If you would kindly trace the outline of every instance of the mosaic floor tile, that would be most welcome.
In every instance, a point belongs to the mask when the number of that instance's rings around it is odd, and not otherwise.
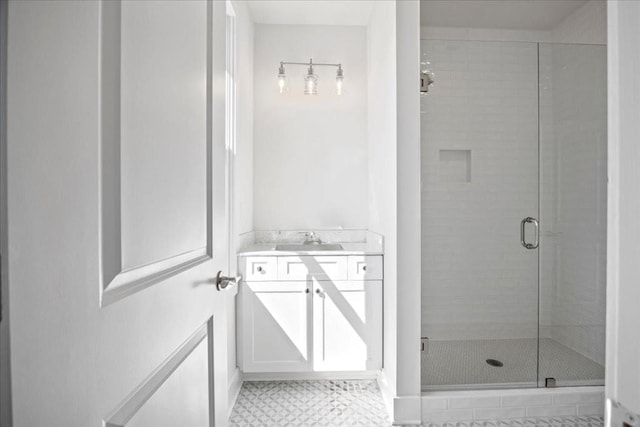
[[[230,419],[230,426],[235,427],[277,427],[294,426],[298,427],[317,426],[336,427],[340,426],[385,427],[391,426],[376,380],[324,380],[322,381],[264,381],[244,383]]]

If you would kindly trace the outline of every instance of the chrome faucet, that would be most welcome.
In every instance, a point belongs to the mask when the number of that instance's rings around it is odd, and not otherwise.
[[[303,243],[303,244],[308,245],[317,244],[321,244],[322,242],[320,238],[315,234],[316,233],[312,231],[310,232],[304,232],[305,239]]]

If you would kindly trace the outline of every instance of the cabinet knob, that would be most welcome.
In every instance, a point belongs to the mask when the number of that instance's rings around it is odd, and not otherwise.
[[[367,270],[367,266],[365,264],[362,268],[363,271],[366,271]]]
[[[310,293],[310,290],[307,288],[305,292],[306,293],[308,293],[306,294]]]
[[[257,271],[261,273],[263,272],[263,268],[262,266],[258,266],[257,269]]]

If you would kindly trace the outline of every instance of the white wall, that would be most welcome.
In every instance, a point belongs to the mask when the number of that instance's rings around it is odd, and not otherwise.
[[[397,212],[395,208],[397,201],[396,177],[397,173],[396,152],[396,85],[395,6],[393,1],[380,1],[375,3],[367,31],[368,87],[370,95],[368,99],[368,172],[369,181],[368,202],[369,206],[368,229],[383,235],[385,248],[384,263],[384,371],[391,393],[395,395],[397,353],[397,254]]]
[[[254,90],[254,229],[367,228],[367,107],[366,28],[357,26],[325,26],[265,25],[255,25]],[[303,95],[303,77],[307,69],[303,66],[286,66],[290,90],[281,96],[277,89],[277,72],[280,61],[305,62],[311,58],[316,62],[343,63],[346,89],[341,97],[335,94],[336,67],[316,67],[315,71],[319,78],[317,96]]]
[[[418,232],[420,224],[419,100],[417,94],[419,63],[419,5],[417,1],[380,1],[375,3],[368,30],[369,89],[370,97],[368,106],[369,118],[368,134],[369,142],[369,228],[385,235],[384,366],[381,384],[385,401],[390,407],[395,425],[420,425],[419,329],[420,311],[420,240]]]
[[[420,367],[420,337],[421,251],[419,230],[421,226],[420,191],[420,102],[419,98],[420,44],[419,1],[396,1],[396,9],[397,115],[397,152],[398,174],[397,188],[398,200],[397,206],[398,218],[397,267],[398,351],[397,393],[400,399],[396,401],[394,411],[403,413],[398,422],[408,424],[420,419],[420,378],[418,374]]]
[[[236,14],[236,32],[237,36],[236,53],[236,103],[236,143],[234,161],[234,192],[233,196],[234,224],[234,236],[253,230],[253,185],[254,179],[253,160],[253,148],[254,124],[253,120],[254,98],[254,27],[248,6],[246,1],[233,1]]]
[[[620,403],[636,414],[640,413],[640,342],[638,301],[640,301],[640,264],[637,257],[640,252],[640,223],[637,219],[640,215],[640,145],[637,138],[640,133],[640,122],[637,115],[640,110],[640,3],[633,1],[610,1],[608,5],[608,41],[609,45],[608,66],[608,170],[609,184],[608,188],[607,335],[606,397]]]

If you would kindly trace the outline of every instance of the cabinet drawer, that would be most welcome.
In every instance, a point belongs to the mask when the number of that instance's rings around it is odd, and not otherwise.
[[[343,256],[287,256],[283,257],[278,257],[278,280],[306,280],[312,278],[318,280],[347,280],[347,257]]]
[[[277,257],[247,257],[246,260],[245,274],[244,281],[262,281],[277,280]]]
[[[383,277],[383,267],[382,256],[348,256],[348,280],[381,280]]]

